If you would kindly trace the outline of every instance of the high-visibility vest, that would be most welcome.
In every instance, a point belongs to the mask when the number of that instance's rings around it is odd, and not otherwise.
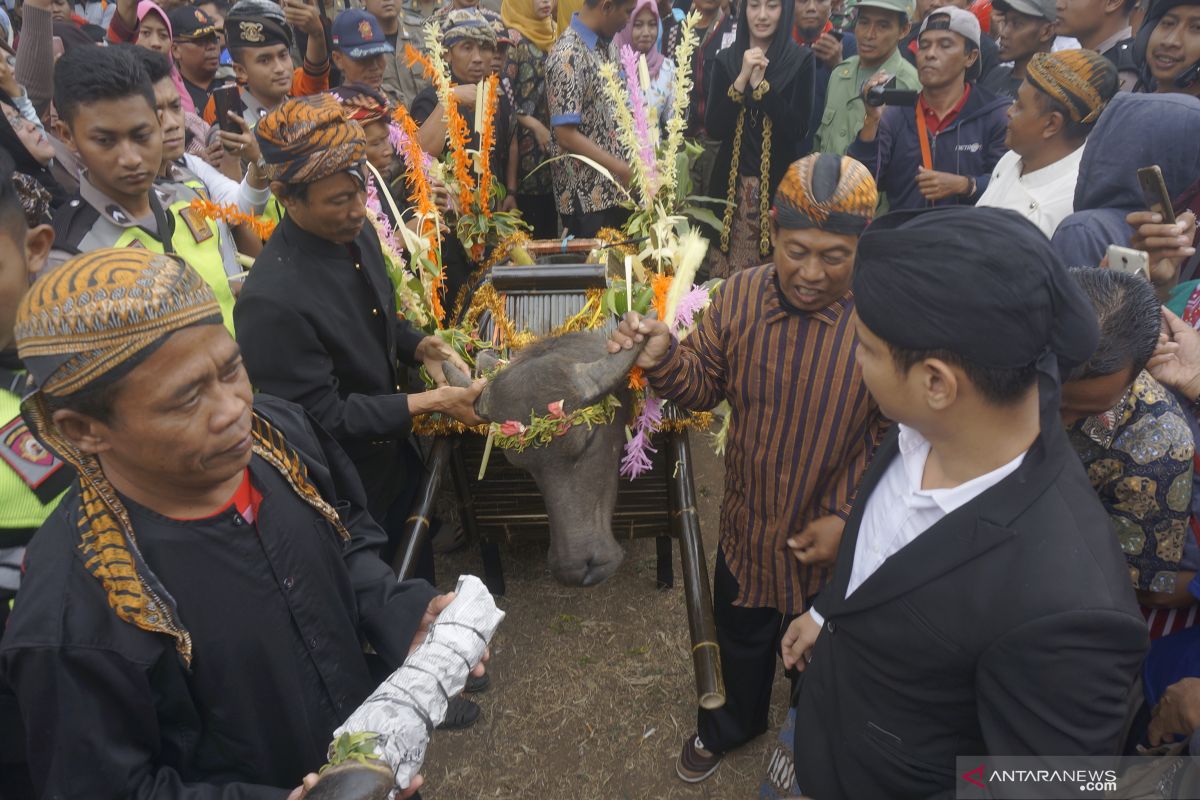
[[[9,462],[9,458],[28,462],[25,466],[31,472],[54,462],[53,456],[36,441],[20,419],[20,395],[0,387],[0,444],[6,451],[0,458],[0,532],[39,528],[59,502],[62,492],[43,502],[18,471],[18,465]],[[59,466],[67,471],[64,476],[72,474],[69,467]]]
[[[175,253],[186,261],[211,287],[221,309],[223,321],[230,334],[234,334],[233,313],[234,299],[225,270],[220,245],[220,232],[216,222],[190,210],[190,200],[178,200],[166,209],[174,218],[174,230],[171,243]],[[164,248],[157,238],[139,227],[128,227],[115,243],[113,247],[141,246],[158,253],[164,252]],[[207,230],[210,235],[204,237],[203,230]],[[200,231],[199,236],[193,234],[193,230]]]

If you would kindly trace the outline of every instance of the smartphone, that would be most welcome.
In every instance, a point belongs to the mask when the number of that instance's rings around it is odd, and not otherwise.
[[[244,113],[245,107],[240,95],[240,89],[234,82],[216,88],[212,93],[218,126],[223,131],[233,133],[240,133],[241,129],[229,117],[229,112],[234,112],[240,116]]]
[[[52,54],[55,61],[62,56],[65,51],[63,41],[60,36],[52,36]]]
[[[1147,252],[1111,244],[1107,251],[1108,268],[1129,274],[1140,275],[1149,281],[1149,256]]]
[[[1176,219],[1173,209],[1173,204],[1159,166],[1155,165],[1138,169],[1137,174],[1143,197],[1148,208],[1153,212],[1161,215],[1165,224],[1174,224]]]

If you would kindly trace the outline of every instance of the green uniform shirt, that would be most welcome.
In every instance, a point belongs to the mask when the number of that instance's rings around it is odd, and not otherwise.
[[[858,75],[859,69],[859,56],[853,56],[840,63],[833,71],[829,80],[825,109],[814,141],[815,151],[844,155],[852,142],[856,139],[864,123],[865,105],[862,96],[862,84],[881,69],[897,78],[897,88],[908,90],[920,90],[920,85],[915,67],[908,63],[897,49],[885,63],[860,80]]]

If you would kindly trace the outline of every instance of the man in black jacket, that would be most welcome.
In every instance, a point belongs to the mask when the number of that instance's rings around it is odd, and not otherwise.
[[[337,101],[327,94],[290,100],[263,119],[256,131],[273,178],[272,189],[288,213],[258,257],[235,306],[238,336],[253,386],[302,405],[342,446],[357,468],[367,491],[368,509],[384,525],[390,509],[405,516],[422,467],[408,441],[414,415],[439,411],[476,425],[473,404],[483,384],[465,390],[446,385],[440,365],[448,359],[466,367],[440,338],[425,335],[397,317],[395,294],[387,273],[376,232],[366,218],[363,162],[366,145],[360,125],[346,120]],[[402,393],[398,360],[425,365],[440,387],[413,395]]]
[[[1058,421],[1058,376],[1089,357],[1099,337],[1094,311],[1036,226],[1004,209],[950,209],[881,218],[861,239],[854,281],[862,377],[896,430],[877,451],[846,526],[832,580],[808,613],[794,621],[783,639],[784,664],[804,669],[797,710],[794,771],[803,793],[820,799],[951,796],[956,784],[955,755],[1058,756],[1116,754],[1132,688],[1147,645],[1147,631],[1129,586],[1127,570],[1105,514]],[[953,254],[953,268],[929,256],[935,246]]]
[[[0,676],[18,696],[28,735],[30,766],[43,797],[84,798],[236,797],[251,800],[281,800],[324,763],[333,731],[376,686],[362,647],[368,642],[388,670],[400,665],[448,600],[423,581],[398,582],[376,553],[385,535],[366,512],[358,476],[336,444],[298,406],[261,394],[254,400],[237,346],[225,329],[211,289],[182,260],[137,248],[103,249],[76,257],[35,284],[22,303],[16,330],[18,349],[38,390],[23,402],[23,414],[37,435],[80,475],[27,549],[25,578],[0,649]]]

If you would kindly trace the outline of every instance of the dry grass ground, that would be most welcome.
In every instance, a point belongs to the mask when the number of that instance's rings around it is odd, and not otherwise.
[[[502,548],[508,593],[499,603],[508,615],[492,643],[491,688],[477,698],[484,709],[481,721],[468,731],[436,733],[424,770],[428,800],[483,798],[655,798],[755,798],[785,713],[786,684],[777,675],[772,721],[774,731],[728,757],[711,779],[695,787],[683,783],[675,775],[675,761],[682,742],[695,728],[695,695],[677,551],[675,589],[656,590],[653,539],[626,542],[626,560],[617,574],[599,587],[572,590],[554,583],[546,568],[543,544],[519,543]],[[698,437],[692,446],[697,460],[697,485],[711,576],[722,475],[719,461]],[[438,558],[442,586],[449,589],[460,572],[482,573],[477,548]]]

